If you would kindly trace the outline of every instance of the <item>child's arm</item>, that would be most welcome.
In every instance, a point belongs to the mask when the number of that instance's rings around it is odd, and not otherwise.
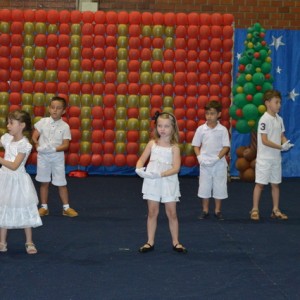
[[[56,152],[64,151],[68,150],[70,142],[70,140],[68,139],[64,139],[61,145],[60,145],[55,148],[56,150]]]
[[[223,157],[229,152],[230,148],[231,147],[223,147],[221,151],[220,151],[218,155],[219,159],[221,159]]]
[[[22,162],[26,155],[25,153],[18,153],[18,154],[13,162],[9,161],[6,160],[0,157],[0,164],[8,168],[9,169],[14,171],[18,169],[18,168]]]
[[[287,139],[288,140],[285,136],[283,132],[281,135],[281,142],[283,145],[286,141],[287,143]]]
[[[153,141],[149,141],[142,154],[138,160],[136,166],[137,169],[139,169],[143,167],[148,159],[151,153],[151,149],[153,144]]]
[[[39,144],[38,142],[40,134],[38,130],[34,129],[32,136],[32,140],[36,148],[40,145]]]
[[[172,149],[173,153],[173,159],[172,168],[168,170],[161,173],[161,177],[172,176],[170,175],[178,174],[180,170],[181,163],[181,159],[180,150],[178,146],[174,146]]]
[[[261,133],[261,137],[262,143],[266,146],[276,149],[281,150],[282,148],[282,146],[273,142],[268,139],[268,135],[267,134]]]
[[[200,155],[200,147],[196,146],[193,147],[195,155],[198,156]]]

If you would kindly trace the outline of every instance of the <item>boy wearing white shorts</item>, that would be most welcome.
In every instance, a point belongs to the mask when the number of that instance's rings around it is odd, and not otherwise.
[[[49,109],[50,117],[43,118],[34,125],[35,129],[32,138],[38,152],[37,161],[37,173],[36,180],[41,182],[40,190],[41,206],[39,210],[40,216],[45,216],[49,214],[48,203],[49,184],[51,181],[53,185],[58,186],[59,193],[63,206],[63,216],[75,217],[79,214],[74,209],[70,208],[69,203],[67,184],[65,173],[65,163],[64,152],[68,149],[71,138],[70,126],[62,120],[62,116],[65,112],[66,106],[66,102],[64,98],[58,97],[53,97],[50,102]]]
[[[222,200],[228,197],[227,188],[227,162],[225,156],[229,151],[230,147],[230,143],[228,131],[224,126],[220,124],[218,120],[221,115],[221,104],[217,101],[209,101],[205,108],[206,123],[198,127],[193,138],[192,144],[200,166],[198,197],[202,198],[202,213],[199,218],[202,219],[207,219],[209,216],[209,200],[212,196],[215,200],[215,210],[214,215],[219,220],[223,220],[221,209]]]
[[[281,93],[275,90],[271,90],[264,93],[264,102],[267,110],[259,121],[257,135],[257,153],[255,171],[255,181],[256,183],[253,194],[253,207],[250,213],[250,219],[256,221],[260,220],[259,207],[259,203],[262,191],[265,185],[269,183],[271,184],[272,192],[273,210],[272,208],[271,218],[287,220],[288,216],[279,210],[279,185],[281,182],[282,177],[281,168],[281,151],[288,151],[293,145],[287,139],[284,134],[285,130],[283,120],[278,114],[281,106]]]

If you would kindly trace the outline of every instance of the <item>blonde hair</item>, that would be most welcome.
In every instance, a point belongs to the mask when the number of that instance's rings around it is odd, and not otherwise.
[[[156,142],[160,137],[157,130],[157,121],[159,118],[164,119],[169,119],[171,122],[172,130],[173,128],[172,133],[170,141],[171,145],[173,145],[178,144],[179,140],[179,131],[176,118],[175,117],[172,113],[163,112],[161,113],[157,112],[154,117],[155,122],[154,133],[154,138]]]

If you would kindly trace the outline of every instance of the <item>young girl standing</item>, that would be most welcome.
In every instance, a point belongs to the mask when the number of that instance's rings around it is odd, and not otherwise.
[[[30,116],[27,112],[16,110],[8,114],[8,123],[7,127],[9,132],[1,136],[0,144],[5,150],[5,154],[4,158],[0,157],[0,163],[2,167],[0,170],[0,184],[1,188],[0,207],[0,252],[7,252],[7,230],[10,229],[24,228],[26,238],[25,249],[28,254],[36,254],[37,250],[32,240],[32,227],[37,227],[43,225],[37,209],[38,199],[36,191],[30,176],[26,173],[25,164],[31,151],[32,147],[28,140],[23,134],[24,131],[31,131],[31,120]]]
[[[148,240],[143,246],[139,248],[139,252],[144,253],[154,250],[155,233],[157,226],[157,219],[159,212],[160,202],[165,204],[165,209],[169,222],[169,226],[172,238],[173,250],[177,252],[186,253],[186,248],[180,243],[178,238],[179,232],[179,228],[176,208],[176,204],[179,200],[180,195],[178,175],[181,163],[180,150],[178,144],[178,128],[175,116],[173,114],[162,112],[155,115],[154,139],[148,143],[143,153],[139,159],[136,166],[136,173],[144,179],[142,190],[143,198],[147,200],[148,208],[147,228]],[[146,169],[144,167],[150,155],[150,159]]]

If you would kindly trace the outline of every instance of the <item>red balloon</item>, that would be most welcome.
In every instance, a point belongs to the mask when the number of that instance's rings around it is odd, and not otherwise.
[[[187,25],[188,23],[188,18],[186,13],[177,13],[176,16],[176,24],[179,25]]]
[[[76,10],[72,11],[71,12],[71,23],[80,23],[82,19],[82,13],[80,11]]]
[[[96,13],[95,11],[94,17],[95,23],[98,24],[104,24],[106,20],[106,13],[103,11],[97,11]],[[110,15],[109,17],[111,18]]]
[[[84,166],[88,166],[90,164],[91,160],[91,155],[89,154],[81,154],[80,157],[79,161],[79,165]]]
[[[145,25],[151,25],[152,23],[153,18],[152,13],[148,12],[143,12],[141,16],[142,19],[142,23]]]
[[[138,156],[135,154],[128,154],[126,158],[127,164],[130,167],[135,167],[138,160]]]
[[[165,14],[164,17],[164,24],[167,26],[174,26],[176,23],[176,14],[172,12],[169,12]]]
[[[90,162],[92,166],[100,166],[102,163],[102,156],[99,154],[92,154],[91,161],[92,162]]]
[[[115,165],[119,167],[122,167],[126,165],[126,156],[123,154],[116,154],[115,157]]]
[[[81,112],[81,111],[80,107],[75,106],[71,106],[68,111],[68,113],[70,117],[74,117],[78,118],[80,116]]]
[[[212,25],[219,25],[219,26],[223,25],[223,18],[222,14],[218,13],[213,13],[211,16],[211,21]]]
[[[95,143],[101,143],[103,140],[103,130],[102,130],[97,129],[92,131],[92,142]],[[105,130],[104,135],[104,140],[107,141],[111,142],[115,139],[114,132],[112,134],[109,130],[109,133],[108,130]]]
[[[13,9],[11,13],[12,22],[13,21],[17,21],[22,22],[24,19],[23,11],[19,9]]]
[[[77,117],[70,117],[69,120],[68,125],[69,123],[70,129],[79,129],[80,125],[80,119]],[[69,114],[70,116],[70,113]]]
[[[23,42],[23,38],[21,34],[12,34],[11,39],[11,45],[14,46],[22,46]]]
[[[129,15],[127,11],[122,11],[118,12],[118,23],[121,24],[127,24],[129,20]]]
[[[75,166],[79,164],[79,155],[76,153],[69,153],[67,157],[67,164],[71,166]]]
[[[177,38],[185,38],[187,34],[187,32],[186,27],[182,25],[178,25],[176,28],[176,29],[175,33]]]
[[[42,10],[39,10],[35,11],[35,18],[36,22],[41,22],[45,23],[47,20],[47,11],[40,9]]]
[[[94,19],[94,13],[90,11],[84,11],[82,14],[82,21],[85,23],[93,23]]]
[[[47,19],[48,23],[52,24],[56,24],[59,20],[59,12],[55,10],[49,10],[47,14]]]
[[[34,22],[35,20],[35,11],[30,9],[28,9],[24,11],[24,21],[27,22]]]
[[[190,25],[194,25],[198,26],[199,24],[199,14],[195,12],[192,12],[188,14],[188,24]]]
[[[163,13],[159,12],[154,12],[152,16],[153,20],[153,24],[156,25],[160,25],[164,24],[164,17]]]
[[[62,23],[69,23],[71,19],[71,15],[70,11],[66,10],[63,10],[59,12],[59,21]]]
[[[107,154],[113,154],[114,152],[114,143],[112,142],[105,142],[103,145],[103,152]]]
[[[108,11],[106,14],[106,19],[108,24],[116,24],[118,20],[118,16],[116,12],[112,11]]]
[[[106,129],[104,132],[104,133],[103,137],[106,142],[113,142],[115,138],[115,131],[110,129]],[[100,143],[100,140],[99,141]]]

